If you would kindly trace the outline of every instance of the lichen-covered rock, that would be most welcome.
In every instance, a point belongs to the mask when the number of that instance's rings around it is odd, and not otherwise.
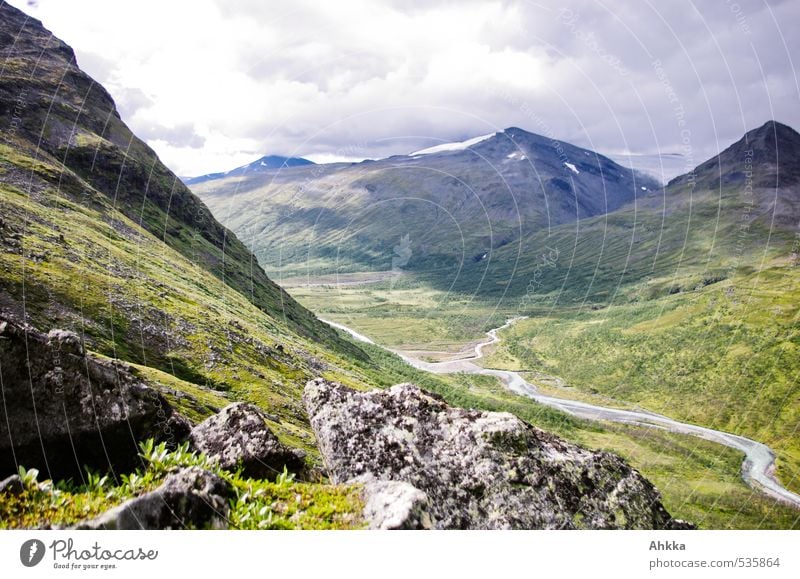
[[[364,487],[363,494],[365,504],[363,515],[370,529],[391,530],[409,530],[430,529],[434,527],[432,518],[430,514],[430,503],[427,495],[407,482],[388,480],[374,480],[370,479],[363,482]]]
[[[302,476],[305,469],[304,452],[284,446],[267,426],[265,414],[255,406],[245,403],[233,403],[193,428],[189,437],[192,448],[205,454],[225,470],[234,470],[241,465],[243,469],[243,476],[274,480],[286,467],[287,471]]]
[[[618,457],[610,453],[588,451],[531,426],[508,413],[485,412],[455,408],[407,383],[383,391],[359,392],[318,378],[306,384],[304,399],[329,476],[337,483],[368,475],[378,480],[405,481],[428,496],[430,514],[437,529],[559,529],[563,528],[654,529],[672,528],[673,523],[653,485]]]
[[[196,467],[190,467],[168,475],[162,485],[155,490],[130,500],[107,512],[95,519],[77,524],[74,529],[102,530],[209,529],[220,529],[227,528],[229,509],[229,499],[232,492],[230,485],[223,479],[215,474]]]
[[[37,469],[48,478],[81,480],[84,464],[96,470],[128,471],[139,466],[138,442],[151,437],[160,441],[178,442],[180,433],[171,431],[177,424],[173,410],[162,396],[133,375],[124,364],[95,358],[85,353],[79,336],[69,331],[53,330],[45,335],[22,323],[0,319],[0,375],[4,394],[0,401],[0,477],[16,473],[19,465]]]

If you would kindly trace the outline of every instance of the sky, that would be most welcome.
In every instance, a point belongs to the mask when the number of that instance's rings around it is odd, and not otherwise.
[[[800,2],[752,0],[638,1],[561,0],[555,2],[463,0],[458,2],[411,0],[295,0],[291,2],[263,0],[10,0],[75,48],[79,65],[112,93],[123,119],[178,175],[189,176],[231,169],[268,154],[305,157],[318,162],[379,158],[497,131],[513,126],[606,153],[682,153],[690,169],[771,118],[800,129],[800,83],[794,66],[800,66]]]

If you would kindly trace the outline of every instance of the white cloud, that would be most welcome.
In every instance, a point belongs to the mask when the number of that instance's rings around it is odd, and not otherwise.
[[[684,109],[697,158],[710,154],[770,117],[797,125],[800,121],[798,84],[788,55],[799,53],[800,9],[793,1],[769,5],[754,0],[710,5],[595,2],[591,0],[542,4],[519,0],[448,3],[352,0],[279,2],[206,0],[176,1],[39,0],[36,7],[13,0],[74,47],[81,65],[110,90],[130,127],[152,145],[164,161],[182,176],[227,169],[264,154],[300,155],[320,160],[378,157],[464,139],[514,125],[606,151],[678,150],[682,142],[673,100],[651,63],[660,60],[672,92]]]

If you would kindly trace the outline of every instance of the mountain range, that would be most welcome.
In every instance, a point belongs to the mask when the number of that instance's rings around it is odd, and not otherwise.
[[[541,294],[561,288],[560,299],[602,301],[616,297],[613,288],[650,279],[666,284],[676,268],[701,276],[715,275],[743,257],[742,253],[772,252],[789,242],[796,215],[798,134],[790,127],[771,121],[748,133],[720,154],[664,185],[638,171],[627,169],[597,153],[514,128],[461,143],[441,145],[414,154],[352,164],[332,164],[221,178],[192,187],[222,221],[238,233],[267,269],[276,273],[310,276],[361,271],[391,271],[396,245],[405,238],[409,255],[402,271],[413,273],[435,287],[495,298],[524,295],[542,253],[551,250],[570,258],[555,265],[540,289]],[[746,221],[753,240],[737,250],[739,222]],[[772,237],[754,234],[772,227]],[[750,188],[743,189],[746,174]],[[769,237],[768,246],[758,245]]]
[[[660,185],[653,179],[625,168],[593,152],[513,127],[463,143],[441,145],[408,155],[354,164],[331,164],[219,179],[195,185],[193,190],[249,245],[265,267],[298,272],[308,266],[314,273],[326,263],[339,272],[388,269],[395,245],[406,235],[413,248],[406,268],[456,279],[462,266],[488,263],[493,252],[540,231],[549,231],[560,225],[613,211]]]

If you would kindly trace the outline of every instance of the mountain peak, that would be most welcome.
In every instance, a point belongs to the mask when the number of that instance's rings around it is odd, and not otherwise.
[[[27,57],[40,58],[47,54],[50,58],[60,60],[69,65],[77,66],[77,61],[73,49],[46,29],[41,21],[31,17],[4,1],[0,1],[0,21],[4,22],[0,33],[0,59],[8,65],[9,60]]]
[[[783,187],[800,182],[800,134],[792,128],[774,120],[770,120],[757,128],[752,129],[718,155],[699,165],[693,172],[696,184],[711,188],[722,186],[744,184],[748,179],[753,187]],[[684,184],[690,181],[689,174],[677,178],[669,184]]]
[[[746,145],[753,147],[765,147],[770,149],[779,151],[786,148],[795,149],[800,148],[800,134],[789,126],[773,120],[769,120],[761,126],[746,133],[742,139]]]
[[[182,181],[187,185],[194,185],[221,178],[257,173],[310,165],[314,165],[314,162],[304,158],[298,157],[288,157],[276,155],[266,155],[248,164],[233,169],[226,172],[220,172],[207,174],[195,177],[181,177]]]

